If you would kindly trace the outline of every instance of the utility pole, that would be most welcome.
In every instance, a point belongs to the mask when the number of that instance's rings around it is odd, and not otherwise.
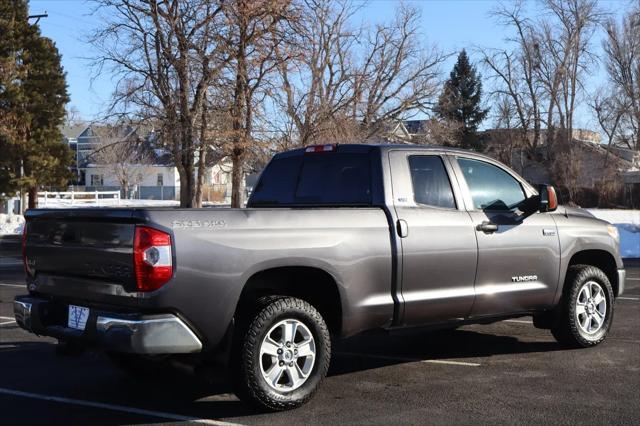
[[[25,193],[24,188],[20,187],[20,214],[24,214],[26,210],[26,198],[27,194]],[[32,25],[37,25],[42,18],[47,18],[49,13],[45,12],[41,14],[29,15],[27,19],[37,19]],[[24,161],[22,158],[20,161],[20,178],[22,179],[24,176]],[[36,206],[37,204],[37,195],[36,197]]]
[[[41,14],[30,15],[29,14],[28,19],[36,19],[36,20],[33,25],[37,25],[39,22],[41,18],[47,18],[48,16],[48,14],[45,10],[45,12]]]

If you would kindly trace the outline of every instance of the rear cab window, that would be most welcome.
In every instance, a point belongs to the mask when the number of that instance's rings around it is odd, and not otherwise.
[[[372,170],[373,156],[369,147],[338,146],[334,151],[305,153],[302,149],[283,155],[277,155],[266,167],[247,205],[249,207],[334,206],[371,206],[373,198]]]

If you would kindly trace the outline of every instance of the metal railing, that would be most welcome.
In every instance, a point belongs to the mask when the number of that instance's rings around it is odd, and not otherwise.
[[[83,205],[107,201],[111,202],[115,205],[120,205],[120,191],[87,191],[77,192],[73,191],[55,192],[44,191],[38,193],[38,206],[45,207],[54,203],[68,205]]]

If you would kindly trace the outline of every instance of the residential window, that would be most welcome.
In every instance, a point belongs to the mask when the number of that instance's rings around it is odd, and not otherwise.
[[[414,199],[417,204],[443,208],[455,209],[456,206],[452,189],[449,179],[442,160],[439,156],[419,156],[415,155],[409,157],[409,163],[414,195]]]
[[[157,186],[164,186],[164,182],[163,175],[162,173],[158,173],[157,176]]]
[[[101,174],[92,174],[91,177],[91,186],[103,186],[103,175]]]

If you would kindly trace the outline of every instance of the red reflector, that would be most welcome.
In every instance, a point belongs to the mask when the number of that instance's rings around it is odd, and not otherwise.
[[[336,145],[332,144],[327,144],[323,145],[316,145],[310,146],[305,149],[305,153],[316,153],[327,152],[331,152],[335,151],[336,147]]]
[[[29,271],[26,253],[27,228],[27,224],[25,221],[22,234],[22,255],[23,265],[24,271],[27,276],[31,276],[30,269]]]
[[[557,209],[558,205],[558,202],[556,192],[554,187],[553,186],[549,186],[547,187],[548,197],[549,202],[548,207],[549,211],[553,211]]]
[[[171,249],[171,236],[167,233],[152,228],[139,226],[135,228],[134,245],[134,266],[136,277],[136,283],[138,291],[152,291],[161,287],[171,279],[173,273]]]

